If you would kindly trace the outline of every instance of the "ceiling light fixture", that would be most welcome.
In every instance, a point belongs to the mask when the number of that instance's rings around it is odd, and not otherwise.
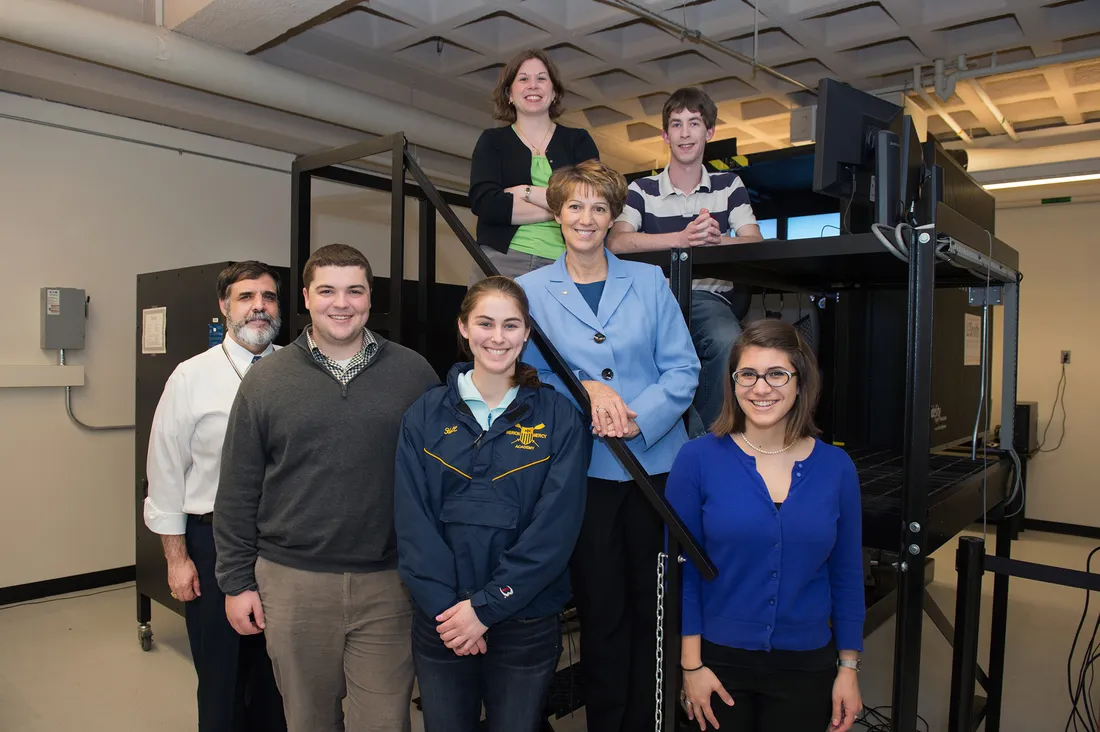
[[[1025,180],[986,184],[983,187],[987,190],[994,190],[1037,186],[1100,180],[1100,173],[1086,174]]]

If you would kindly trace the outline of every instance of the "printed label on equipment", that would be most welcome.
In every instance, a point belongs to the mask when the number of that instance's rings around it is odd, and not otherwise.
[[[965,316],[965,333],[964,366],[980,366],[982,359],[982,320],[980,316],[968,313]]]
[[[46,305],[47,309],[47,315],[52,316],[60,316],[60,289],[47,289]]]

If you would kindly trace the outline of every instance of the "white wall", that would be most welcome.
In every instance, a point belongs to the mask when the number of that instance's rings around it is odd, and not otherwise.
[[[50,364],[57,354],[39,349],[39,287],[47,286],[83,287],[91,297],[86,350],[67,352],[68,361],[86,366],[86,386],[74,389],[74,411],[83,421],[95,424],[133,423],[134,410],[135,277],[140,273],[230,259],[259,258],[280,266],[289,264],[290,180],[287,174],[6,118],[12,116],[139,139],[288,170],[291,156],[121,118],[10,95],[0,95],[0,264],[5,286],[5,337],[0,340],[0,364]],[[0,587],[134,564],[134,432],[87,433],[68,421],[60,388],[0,388]]]
[[[39,289],[44,286],[83,287],[91,298],[86,351],[67,351],[67,362],[85,366],[86,386],[73,389],[74,413],[90,424],[131,424],[134,416],[135,277],[140,273],[232,259],[254,258],[289,266],[291,188],[289,155],[76,108],[0,93],[0,266],[6,286],[6,337],[0,340],[0,365],[55,364],[57,354],[39,349]],[[134,564],[134,433],[130,432],[89,433],[73,425],[65,414],[61,388],[2,388],[0,396],[0,588]],[[358,246],[370,259],[377,275],[389,275],[389,195],[317,180],[313,183],[312,247],[337,242]],[[465,285],[471,262],[441,218],[437,218],[439,282]],[[417,279],[417,207],[411,198],[406,204],[406,278]],[[166,149],[92,135],[88,131],[164,145]],[[471,229],[475,220],[467,209],[457,211]],[[179,148],[228,160],[178,153]],[[230,161],[243,161],[276,169],[261,169]]]
[[[1065,400],[1067,415],[1065,440],[1056,452],[1041,454],[1029,466],[1028,518],[1100,527],[1100,481],[1090,455],[1096,449],[1091,440],[1100,432],[1100,392],[1096,380],[1100,358],[1100,303],[1095,294],[1100,268],[1100,238],[1095,231],[1100,217],[1100,203],[1076,203],[997,210],[997,235],[1020,252],[1021,286],[1020,344],[1018,366],[1018,401],[1038,401],[1040,409],[1040,433],[1050,417],[1060,372],[1060,350],[1072,350],[1072,361],[1067,370],[1068,385]],[[1046,449],[1054,448],[1060,435],[1062,414],[1059,410],[1048,433]],[[998,395],[1000,366],[996,364],[994,386]],[[999,353],[1000,339],[994,341]]]

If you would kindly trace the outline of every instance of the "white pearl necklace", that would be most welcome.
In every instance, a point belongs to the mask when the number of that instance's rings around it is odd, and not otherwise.
[[[746,445],[756,452],[767,455],[778,455],[788,450],[795,445],[798,441],[797,439],[788,444],[780,450],[765,450],[755,445],[749,441],[744,432],[739,435]]]

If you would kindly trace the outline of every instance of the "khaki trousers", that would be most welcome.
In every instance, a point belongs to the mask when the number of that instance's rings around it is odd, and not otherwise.
[[[356,573],[334,574],[294,569],[260,558],[254,569],[266,621],[265,636],[277,684],[282,694],[289,732],[407,732],[414,675],[410,640],[412,605],[396,570],[360,574]],[[342,706],[342,698],[347,697],[346,723]]]

